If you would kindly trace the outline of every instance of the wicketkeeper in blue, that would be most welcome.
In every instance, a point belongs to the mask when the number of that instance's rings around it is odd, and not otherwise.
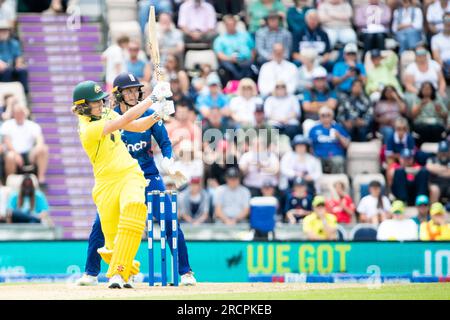
[[[185,182],[181,174],[173,172],[172,146],[162,119],[144,132],[134,132],[122,131],[121,136],[123,141],[132,157],[137,160],[141,168],[148,183],[145,191],[146,193],[154,190],[165,191],[165,186],[162,178],[159,173],[154,160],[151,141],[153,137],[159,146],[163,156],[161,163],[161,169],[171,175],[177,186]],[[89,239],[86,264],[85,269],[85,273],[75,284],[85,286],[97,285],[98,281],[97,277],[101,269],[101,258],[97,250],[106,250],[104,247],[104,237],[101,229],[101,225],[98,213],[97,214]],[[117,113],[122,114],[142,100],[143,96],[142,88],[143,86],[136,77],[129,73],[122,73],[114,80],[112,92],[115,98],[117,104],[114,109]],[[196,285],[196,280],[189,264],[188,253],[186,244],[182,230],[178,227],[178,241],[179,273],[181,277],[180,285]],[[166,235],[170,249],[172,251],[172,228],[167,228]],[[129,288],[133,288],[133,281],[129,281],[122,287]],[[170,197],[166,196],[166,208],[170,208],[171,204]],[[154,111],[150,109],[140,117],[145,117],[151,115]],[[166,225],[171,225],[170,215],[166,215]],[[155,216],[159,221],[159,210],[154,209]],[[153,205],[159,205],[157,202]]]

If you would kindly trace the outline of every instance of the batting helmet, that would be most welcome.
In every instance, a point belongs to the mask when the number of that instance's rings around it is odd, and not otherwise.
[[[122,92],[123,89],[134,87],[138,87],[139,89],[139,96],[138,100],[141,101],[143,97],[143,93],[141,89],[144,85],[140,83],[140,82],[137,77],[130,73],[121,73],[114,79],[112,93],[114,94],[115,98],[118,103],[124,102],[126,105],[131,106],[124,99]]]
[[[87,102],[92,102],[102,100],[108,97],[107,93],[103,91],[100,85],[93,81],[87,80],[89,81],[84,81],[80,83],[74,88],[73,95],[73,102],[74,106],[72,110],[74,113],[82,115],[92,116],[90,108]]]

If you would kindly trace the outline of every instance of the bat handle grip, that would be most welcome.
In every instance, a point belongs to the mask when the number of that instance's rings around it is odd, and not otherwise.
[[[155,76],[157,81],[161,81],[163,77],[161,68],[159,64],[159,63],[154,65],[155,70],[154,73],[155,71]]]

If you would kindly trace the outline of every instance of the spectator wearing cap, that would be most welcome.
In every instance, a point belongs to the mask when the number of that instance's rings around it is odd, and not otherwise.
[[[308,0],[294,0],[294,5],[287,10],[287,19],[288,30],[293,34],[300,33],[306,28],[305,19],[306,12],[312,8],[308,5]]]
[[[330,46],[334,47],[337,42],[342,44],[355,43],[357,40],[356,34],[352,27],[352,22],[353,10],[351,5],[345,0],[326,0],[321,2],[318,8],[318,14],[322,25],[328,36],[330,42]]]
[[[290,57],[292,49],[292,36],[290,32],[282,26],[282,16],[277,12],[270,12],[266,19],[267,25],[261,28],[256,32],[255,37],[257,57],[257,61],[259,65],[261,65],[272,59],[273,53],[274,44],[278,43],[282,44],[283,48],[283,58],[287,61]]]
[[[424,195],[418,195],[415,202],[415,206],[417,209],[417,216],[413,217],[412,219],[416,224],[418,228],[419,229],[422,222],[428,222],[430,219],[430,212],[429,200],[428,196]]]
[[[421,9],[415,5],[414,0],[402,0],[400,6],[393,12],[392,31],[399,44],[399,54],[402,54],[404,51],[414,49],[418,43],[422,40],[423,22],[423,15]]]
[[[232,80],[239,80],[243,78],[252,76],[251,65],[254,59],[255,55],[254,49],[255,45],[251,36],[246,32],[240,32],[236,30],[237,21],[235,17],[230,15],[225,15],[222,20],[225,25],[226,32],[224,34],[220,35],[214,40],[213,47],[219,61],[220,67],[226,70]]]
[[[312,128],[309,133],[309,137],[312,142],[312,146],[316,157],[320,158],[324,172],[331,173],[344,173],[345,169],[345,158],[346,150],[350,143],[350,137],[347,131],[339,124],[333,121],[333,111],[327,107],[322,107],[319,111],[319,123]]]
[[[333,184],[334,193],[334,197],[326,201],[326,205],[327,211],[336,216],[338,223],[343,223],[347,224],[351,223],[355,214],[356,208],[350,195],[346,192],[345,185],[342,181],[338,181]]]
[[[395,120],[394,130],[387,139],[386,146],[385,155],[389,166],[394,163],[398,163],[400,160],[400,152],[404,149],[414,150],[415,146],[415,142],[413,137],[410,132],[408,122],[406,118],[400,117]]]
[[[449,143],[444,140],[439,143],[438,150],[436,156],[428,158],[426,165],[426,167],[430,174],[430,197],[432,202],[436,202],[441,199],[445,199],[446,201],[450,201],[450,162]]]
[[[356,79],[360,79],[364,84],[366,80],[366,73],[364,65],[358,61],[357,55],[358,51],[357,45],[354,43],[347,43],[344,48],[344,61],[337,62],[333,68],[333,83],[336,87],[338,91],[349,94],[352,84]]]
[[[357,32],[361,34],[364,44],[364,52],[377,48],[381,50],[385,47],[384,43],[386,35],[389,30],[391,19],[391,9],[379,0],[369,0],[368,2],[361,5],[356,8],[354,18],[354,22],[357,28]]]
[[[296,90],[297,84],[298,70],[296,66],[285,58],[285,49],[281,43],[274,43],[272,50],[272,55],[271,60],[263,64],[260,70],[258,78],[258,87],[262,96],[266,97],[272,94],[275,89],[276,84],[283,81],[286,85],[287,91],[290,94],[294,94]]]
[[[389,213],[391,208],[391,204],[387,196],[383,194],[382,186],[380,182],[374,180],[369,183],[369,194],[363,197],[360,201],[356,209],[359,215],[359,222],[364,223],[371,223],[377,225],[386,219]]]
[[[196,100],[196,107],[203,117],[207,118],[209,114],[209,108],[216,107],[222,110],[221,111],[223,116],[229,116],[228,99],[226,95],[222,93],[221,84],[220,79],[214,74],[210,74],[207,79],[207,84],[209,89],[209,93],[204,93],[199,95]]]
[[[262,99],[258,95],[257,88],[255,82],[249,78],[245,78],[240,80],[238,86],[237,95],[231,99],[229,104],[230,108],[231,117],[236,124],[240,127],[253,126],[255,123],[254,113],[258,104],[263,104]]]
[[[285,220],[286,220],[291,224],[295,224],[302,220],[306,216],[310,214],[312,210],[312,203],[313,197],[308,191],[308,183],[303,178],[298,177],[294,179],[292,188],[287,194],[284,211]]]
[[[307,48],[314,48],[319,56],[320,64],[329,67],[331,48],[327,33],[321,28],[317,10],[313,9],[307,11],[305,17],[306,27],[301,32],[293,34],[292,57],[297,64],[303,64],[303,50]]]
[[[404,72],[403,82],[406,92],[413,95],[417,95],[423,83],[427,81],[431,82],[439,95],[446,98],[446,82],[441,67],[438,62],[435,61],[428,57],[429,53],[427,49],[422,45],[417,45],[415,52],[415,61],[407,66]]]
[[[446,222],[446,211],[443,205],[439,202],[434,202],[431,206],[430,210],[431,220],[427,222],[422,222],[420,226],[420,241],[450,241],[450,224]]]
[[[273,95],[266,99],[264,103],[264,112],[269,124],[275,128],[280,130],[280,134],[285,134],[291,139],[301,131],[300,126],[299,119],[301,115],[301,109],[297,97],[288,93],[287,85],[284,81],[280,80],[276,83]]]
[[[284,17],[286,10],[285,6],[281,1],[273,0],[255,0],[250,4],[248,8],[249,24],[249,31],[254,34],[259,29],[267,25],[267,18],[269,14],[274,12],[279,13],[280,17]]]
[[[447,0],[436,0],[431,4],[429,5],[426,11],[426,21],[428,25],[428,29],[432,34],[436,34],[440,32],[444,29],[444,15],[446,12],[450,12],[450,2]]]
[[[201,177],[192,177],[188,187],[180,193],[179,198],[179,215],[181,220],[190,223],[194,225],[198,225],[203,223],[207,220],[209,216],[210,204],[210,199],[209,195],[206,190],[202,189]]]
[[[317,51],[313,48],[306,48],[302,50],[302,59],[303,63],[298,69],[297,91],[301,92],[313,89],[313,76],[314,72],[318,69],[325,69],[319,65],[318,60],[318,56]]]
[[[367,141],[371,138],[373,129],[373,108],[370,99],[365,95],[363,82],[359,80],[355,80],[352,84],[349,96],[338,106],[337,111],[336,119],[350,134],[352,141],[363,142]]]
[[[281,188],[284,190],[291,186],[296,179],[300,178],[308,184],[308,192],[313,195],[316,188],[315,183],[316,183],[322,175],[322,166],[319,160],[308,152],[311,145],[311,142],[309,138],[303,135],[296,135],[292,141],[292,151],[289,151],[284,154],[281,160],[280,166],[281,178]]]
[[[404,211],[404,204],[401,200],[397,200],[393,202],[391,207],[392,217],[391,219],[387,219],[380,223],[377,232],[377,241],[411,241],[418,240],[419,236],[418,229],[416,223],[412,219],[406,218]]]
[[[378,49],[372,49],[370,52],[370,56],[373,67],[367,70],[367,79],[365,89],[367,94],[371,97],[372,101],[378,101],[381,95],[382,90],[387,86],[393,86],[399,94],[403,92],[403,91],[396,75],[397,73],[398,55],[391,51],[385,54]]]
[[[336,92],[328,87],[327,76],[327,71],[322,67],[314,70],[312,75],[313,77],[313,87],[309,90],[304,92],[303,103],[302,107],[304,114],[303,133],[308,136],[309,131],[316,123],[319,118],[319,110],[323,107],[329,107],[332,111],[336,109],[338,102]]]
[[[171,14],[167,12],[160,12],[158,19],[158,29],[157,34],[159,42],[158,42],[160,54],[160,61],[161,65],[165,65],[166,60],[169,55],[175,55],[179,59],[181,59],[185,48],[183,38],[183,33],[177,28],[173,22]],[[148,13],[145,17],[145,24],[148,20]]]
[[[438,95],[436,90],[431,82],[425,81],[422,85],[411,109],[411,117],[413,120],[413,124],[414,132],[418,134],[419,136],[417,141],[419,146],[424,142],[438,142],[445,136],[447,125],[448,109],[447,105],[442,98]]]
[[[312,212],[303,219],[303,231],[306,235],[308,240],[337,240],[337,220],[335,215],[331,214],[326,211],[325,202],[325,198],[320,195],[314,197],[312,204],[313,208],[313,212]]]
[[[19,81],[23,86],[25,93],[28,93],[28,73],[23,56],[22,50],[19,41],[11,37],[11,27],[7,21],[0,21],[0,82],[6,82]]]
[[[257,138],[252,141],[251,149],[243,154],[242,155],[239,160],[239,168],[243,176],[243,183],[250,191],[253,196],[260,196],[260,190],[264,182],[269,181],[275,185],[278,185],[278,175],[280,167],[279,158],[275,153],[270,151],[269,147],[266,140],[261,138]]]
[[[449,11],[445,13],[444,18],[444,27],[442,31],[435,35],[431,38],[431,42],[432,56],[434,60],[440,64],[444,72],[445,79],[450,79],[450,8]],[[450,7],[450,2],[446,1],[449,3]]]
[[[48,158],[49,154],[48,147],[45,143],[41,127],[33,121],[27,119],[29,112],[26,107],[16,104],[13,108],[13,118],[4,122],[1,127],[0,131],[3,136],[7,151],[5,158],[5,166],[6,176],[13,174],[19,171],[23,171],[24,167],[34,163],[37,167],[38,181],[44,188],[46,184],[46,174],[48,163]]]
[[[183,31],[185,43],[211,43],[216,35],[216,13],[214,8],[211,4],[204,0],[187,0],[182,3],[179,9],[178,18],[178,27]]]
[[[225,174],[226,184],[218,187],[215,198],[215,218],[228,225],[234,225],[239,222],[246,220],[249,214],[250,199],[251,197],[250,191],[244,186],[240,185],[240,174],[238,169],[234,168],[229,168]]]
[[[414,154],[412,150],[404,148],[400,154],[400,163],[393,165],[394,174],[393,175],[391,189],[392,194],[398,199],[403,201],[409,205],[413,205],[418,194],[428,194],[428,186],[429,172],[423,167],[414,161]]]
[[[380,98],[375,104],[374,109],[374,115],[378,130],[383,136],[383,143],[386,144],[388,139],[394,131],[395,122],[399,117],[407,115],[407,105],[396,90],[394,86],[388,85],[382,90]]]

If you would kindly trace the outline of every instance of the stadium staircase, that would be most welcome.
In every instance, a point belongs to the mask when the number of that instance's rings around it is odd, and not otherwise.
[[[51,210],[51,215],[55,224],[63,228],[63,239],[87,239],[96,211],[91,196],[91,190],[93,186],[92,169],[78,139],[76,118],[71,114],[72,90],[77,83],[84,80],[102,81],[103,69],[101,62],[101,53],[104,48],[102,40],[102,23],[93,19],[82,17],[78,28],[66,15],[50,16],[26,14],[18,16],[19,32],[29,70],[30,102],[32,114],[35,121],[40,124],[50,151],[49,167],[47,176],[48,186],[47,194]]]

